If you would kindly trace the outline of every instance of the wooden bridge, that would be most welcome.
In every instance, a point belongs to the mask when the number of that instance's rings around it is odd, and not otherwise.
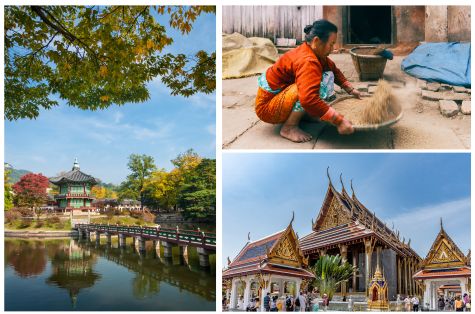
[[[209,267],[209,254],[215,253],[216,249],[216,234],[205,232],[198,230],[180,230],[179,228],[173,229],[157,227],[126,226],[116,225],[90,224],[76,224],[75,227],[78,231],[80,237],[86,238],[90,238],[91,233],[95,233],[96,241],[99,241],[101,234],[105,235],[108,243],[111,243],[111,237],[117,234],[119,241],[119,246],[125,247],[126,238],[130,236],[133,240],[133,244],[137,239],[139,246],[139,250],[145,251],[145,243],[147,240],[154,241],[154,245],[158,247],[163,245],[164,253],[164,257],[172,257],[172,248],[178,246],[180,249],[180,255],[185,255],[187,251],[188,246],[196,247],[199,255],[200,265],[204,267]]]

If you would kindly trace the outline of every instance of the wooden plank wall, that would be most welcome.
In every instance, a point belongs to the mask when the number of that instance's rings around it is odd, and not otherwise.
[[[247,37],[262,37],[272,39],[275,43],[275,38],[294,38],[301,42],[303,38],[303,28],[314,21],[323,17],[323,6],[222,6],[223,18],[222,29],[223,33],[229,33],[237,32]]]

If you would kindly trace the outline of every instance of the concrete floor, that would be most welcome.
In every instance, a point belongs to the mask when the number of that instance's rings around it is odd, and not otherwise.
[[[334,127],[325,123],[309,122],[302,122],[302,128],[313,136],[313,140],[306,143],[294,143],[279,136],[280,125],[272,125],[260,121],[254,113],[254,101],[257,89],[257,76],[239,79],[223,80],[222,115],[223,123],[222,148],[227,149],[463,149],[470,149],[470,136],[471,116],[460,113],[454,117],[448,118],[441,115],[438,101],[431,101],[422,99],[420,92],[416,93],[403,105],[404,117],[392,127],[376,131],[356,132],[351,135],[339,135]],[[383,77],[396,87],[407,89],[407,86],[418,86],[418,80],[409,76],[400,70],[400,65],[404,57],[394,57],[394,60],[388,60]],[[369,82],[360,82],[349,53],[331,55],[330,57],[355,87],[365,88]]]

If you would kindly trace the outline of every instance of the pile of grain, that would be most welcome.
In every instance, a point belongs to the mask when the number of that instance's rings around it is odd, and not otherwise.
[[[401,111],[400,106],[397,100],[393,95],[391,86],[385,80],[379,80],[376,90],[372,97],[360,99],[353,98],[338,102],[334,106],[336,111],[345,116],[345,118],[352,122],[353,125],[370,125],[379,124],[397,117],[398,113]]]

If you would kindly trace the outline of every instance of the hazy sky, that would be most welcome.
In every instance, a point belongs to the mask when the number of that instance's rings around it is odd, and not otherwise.
[[[5,161],[11,164],[18,169],[25,169],[51,177],[62,171],[69,171],[72,167],[76,156],[83,171],[100,179],[105,182],[120,183],[128,174],[127,164],[130,153],[153,155],[158,167],[171,168],[171,159],[191,148],[204,157],[215,158],[215,126],[216,106],[215,95],[197,95],[187,98],[179,96],[170,96],[169,90],[157,79],[149,84],[151,99],[144,103],[113,106],[105,110],[95,111],[83,111],[63,104],[50,110],[42,110],[36,120],[21,120],[13,122],[5,121]],[[207,14],[198,18],[191,33],[185,36],[167,27],[168,32],[174,39],[174,43],[163,52],[184,53],[189,55],[200,50],[215,51],[215,14]],[[168,20],[161,24],[168,25]]]
[[[251,231],[251,240],[256,240],[285,228],[290,221],[293,209],[295,213],[294,229],[302,237],[311,232],[311,218],[315,220],[320,209],[328,186],[326,169],[329,165],[332,181],[337,190],[341,190],[339,175],[343,172],[343,181],[350,194],[350,179],[353,179],[353,186],[359,200],[390,227],[394,221],[395,228],[407,240],[411,237],[411,245],[420,256],[424,259],[440,228],[440,217],[443,217],[444,229],[466,255],[470,246],[470,154],[454,153],[450,154],[434,153],[421,154],[407,153],[361,153],[357,154],[345,153],[298,153],[265,154],[223,153],[223,265],[226,265],[226,257],[234,258],[247,241],[247,234]]]

